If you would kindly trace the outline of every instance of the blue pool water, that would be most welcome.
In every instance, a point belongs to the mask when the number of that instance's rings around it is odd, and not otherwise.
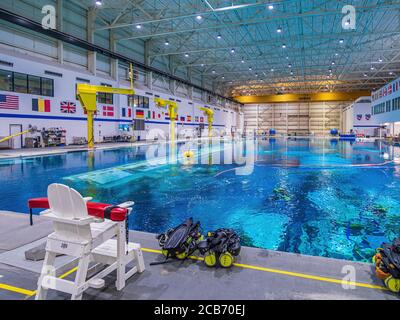
[[[96,201],[115,204],[130,200],[135,201],[134,213],[130,219],[130,229],[159,233],[191,216],[201,221],[204,231],[230,226],[238,231],[244,245],[304,254],[363,261],[369,260],[373,253],[372,249],[400,235],[400,167],[392,161],[400,150],[377,143],[344,142],[326,139],[268,139],[256,141],[254,156],[254,167],[249,175],[236,175],[236,164],[208,164],[217,157],[224,158],[244,142],[230,143],[211,148],[204,144],[196,152],[203,164],[155,164],[146,162],[146,153],[152,147],[146,146],[89,152],[76,152],[58,155],[6,160],[0,160],[0,210],[27,212],[26,202],[29,198],[45,196],[48,184],[55,182],[64,183],[75,188],[85,196],[93,196]],[[242,155],[252,155],[253,151],[246,150]],[[178,147],[178,155],[183,152]]]

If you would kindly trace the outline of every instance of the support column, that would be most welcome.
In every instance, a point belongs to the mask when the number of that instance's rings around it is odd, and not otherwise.
[[[207,93],[203,91],[201,93],[201,100],[206,103],[207,103]],[[204,88],[205,88],[205,78],[203,74],[201,76],[201,87]]]
[[[93,43],[94,43],[94,24],[96,16],[96,9],[91,7],[88,11],[87,16],[87,38],[88,42]],[[96,75],[96,69],[97,71],[96,62],[97,58],[96,56],[96,52],[93,52],[89,51],[88,54],[88,70],[94,75]]]
[[[187,67],[187,77],[189,82],[192,83],[192,69],[191,67]],[[193,88],[192,86],[188,86],[187,90],[188,92],[188,96],[190,100],[193,100]]]
[[[151,48],[151,40],[146,40],[144,44],[144,57],[145,57],[144,61],[146,66],[150,66],[151,64],[150,52]],[[152,90],[153,78],[153,73],[151,72],[147,72],[146,75],[146,86],[150,89],[148,90]]]
[[[119,63],[118,59],[111,59],[111,76],[114,80],[118,82],[119,80]],[[114,52],[118,51],[117,50],[117,43],[115,35],[115,30],[111,28],[109,38],[110,36],[110,50]]]
[[[173,60],[172,58],[174,57],[170,56],[168,57],[169,61],[169,71],[173,76],[175,73]],[[169,89],[172,94],[175,95],[175,91],[176,85],[175,80],[173,80],[169,79]]]
[[[63,0],[57,0],[57,30],[63,32]],[[60,40],[58,40],[57,43],[57,58],[59,63],[62,64],[64,60],[64,49],[63,42]]]

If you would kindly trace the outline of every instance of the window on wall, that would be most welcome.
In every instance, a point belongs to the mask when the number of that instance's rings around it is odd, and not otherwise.
[[[144,97],[144,103],[143,101],[144,105],[144,108],[148,109],[150,107],[149,98],[148,97]]]
[[[13,91],[12,73],[11,71],[1,70],[0,71],[0,90],[5,91]]]
[[[37,76],[28,75],[28,93],[30,94],[41,95],[41,78]]]
[[[386,112],[390,112],[391,110],[391,100],[390,100],[386,102]]]
[[[150,101],[148,97],[147,97],[136,95],[132,96],[130,96],[128,97],[128,101],[129,105],[135,108],[139,108],[148,109],[150,105]]]
[[[145,120],[138,119],[134,119],[134,130],[137,131],[144,131],[145,129]]]
[[[37,76],[4,70],[0,70],[0,90],[6,91],[10,91],[20,93],[26,93],[45,96],[54,96],[54,80]]]
[[[111,93],[98,93],[97,98],[97,102],[103,104],[113,104],[113,94]],[[102,83],[101,85],[104,86],[109,87],[113,87],[110,85]]]
[[[105,104],[113,104],[113,94],[109,93],[98,93],[97,99],[98,103]]]
[[[26,74],[18,73],[14,73],[14,89],[13,91],[20,93],[28,93],[27,75]]]
[[[41,78],[41,85],[42,95],[46,96],[50,96],[53,97],[54,95],[54,80],[52,79],[45,78]]]

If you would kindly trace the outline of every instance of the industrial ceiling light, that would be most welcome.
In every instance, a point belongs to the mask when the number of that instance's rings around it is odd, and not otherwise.
[[[165,42],[166,47],[167,46],[169,45],[169,41],[167,39]]]
[[[277,33],[281,33],[282,32],[282,28],[280,27],[277,28]]]
[[[253,70],[252,69],[252,67],[249,67],[249,71]]]
[[[215,74],[217,72],[214,70],[212,70],[212,73]]]
[[[241,63],[245,63],[244,58],[243,60],[242,58]]]
[[[335,61],[331,61],[333,62],[330,64],[335,65]]]
[[[389,75],[393,75],[393,72],[389,72]]]
[[[274,70],[275,69],[271,68],[271,72],[274,72]]]
[[[219,33],[217,36],[217,39],[221,39],[222,37]]]
[[[374,70],[375,69],[372,65],[370,69],[370,70]]]
[[[231,53],[235,53],[235,49],[232,48],[231,51]]]
[[[286,44],[283,44],[282,47],[284,50],[286,48]]]
[[[339,42],[341,44],[343,44],[344,43],[344,39],[340,39]]]
[[[201,67],[204,67],[204,64],[201,64]]]
[[[258,77],[258,74],[256,72],[255,76]]]
[[[288,67],[291,68],[292,68],[292,64],[289,64]]]
[[[102,1],[100,0],[96,0],[96,3],[95,1],[96,6],[102,6]]]
[[[368,74],[364,73],[364,77],[367,77],[367,75]]]
[[[339,54],[337,53],[335,53],[335,56],[339,56]]]
[[[384,60],[381,58],[379,58],[379,62],[382,62]]]
[[[222,79],[225,79],[225,76],[222,76]]]
[[[189,54],[187,53],[184,55],[187,59],[189,56]]]
[[[196,18],[198,20],[202,20],[202,16],[201,15],[197,15]]]
[[[271,4],[267,6],[269,7],[268,8],[269,10],[273,10],[274,8],[275,7]]]
[[[137,29],[141,29],[143,27],[139,24],[137,25],[136,26]]]

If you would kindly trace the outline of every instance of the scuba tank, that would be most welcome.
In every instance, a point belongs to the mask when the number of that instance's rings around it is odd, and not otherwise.
[[[213,232],[209,232],[206,239],[198,244],[198,249],[202,255],[205,255],[204,260],[205,264],[209,267],[213,267],[217,265],[217,260],[221,267],[227,268],[232,266],[234,262],[234,258],[240,254],[241,247],[240,243],[240,239],[234,230],[230,229],[219,229]]]
[[[167,258],[162,262],[154,262],[149,265],[156,265],[166,263],[169,258],[175,258],[181,260],[183,260],[190,256],[197,248],[197,244],[202,238],[200,227],[200,222],[194,223],[192,218],[188,218],[185,222],[174,228],[170,229],[165,233],[157,235],[156,239],[158,239],[163,255]]]
[[[372,260],[376,267],[375,270],[376,274],[379,279],[383,280],[387,288],[391,291],[396,293],[400,293],[400,237],[391,244],[383,243],[381,248],[378,248]]]

